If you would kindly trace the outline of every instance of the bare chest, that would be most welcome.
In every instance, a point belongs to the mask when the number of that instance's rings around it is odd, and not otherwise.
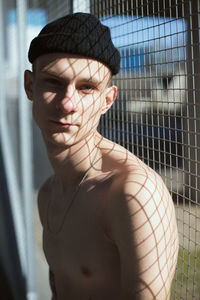
[[[119,267],[119,257],[118,252],[115,246],[105,235],[105,220],[104,216],[106,199],[105,198],[105,191],[95,190],[85,194],[79,195],[65,217],[61,229],[56,233],[50,231],[48,226],[44,227],[43,240],[44,251],[49,265],[54,273],[56,282],[57,289],[60,294],[60,299],[70,296],[70,299],[84,299],[88,300],[93,295],[92,299],[98,299],[98,295],[102,295],[103,299],[107,299],[105,295],[115,294],[116,287],[119,286],[119,278],[120,274]],[[63,211],[58,210],[54,219],[54,223],[49,222],[52,228],[55,223],[58,229],[59,219],[63,220]]]

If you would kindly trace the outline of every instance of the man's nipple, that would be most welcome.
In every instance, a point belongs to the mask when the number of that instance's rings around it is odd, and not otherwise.
[[[90,278],[88,277],[92,277],[92,273],[90,269],[88,267],[84,266],[81,267],[81,272],[84,276]]]

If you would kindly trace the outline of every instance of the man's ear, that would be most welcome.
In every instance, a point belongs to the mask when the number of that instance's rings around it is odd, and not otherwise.
[[[102,114],[105,114],[107,110],[111,107],[115,100],[117,95],[117,87],[114,85],[110,86],[112,87],[108,87],[106,92],[105,99],[105,104],[102,109]]]
[[[32,101],[33,99],[33,72],[29,71],[30,70],[25,70],[24,75],[24,87],[26,94],[28,98],[28,99]]]

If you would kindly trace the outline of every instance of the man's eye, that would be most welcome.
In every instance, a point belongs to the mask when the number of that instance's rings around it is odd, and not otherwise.
[[[80,90],[86,93],[92,93],[95,89],[95,87],[90,85],[82,85],[84,86],[80,86],[79,89]]]

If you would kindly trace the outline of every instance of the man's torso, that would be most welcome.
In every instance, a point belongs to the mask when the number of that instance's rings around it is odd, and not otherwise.
[[[66,196],[66,203],[63,202],[59,207],[58,201],[60,200],[52,190],[49,194],[43,219],[43,239],[44,251],[50,268],[54,275],[56,291],[58,299],[63,300],[69,299],[72,300],[90,300],[107,300],[116,299],[120,289],[120,266],[119,255],[116,247],[107,234],[106,227],[106,204],[109,200],[107,196],[115,176],[108,173],[83,184],[73,202],[68,212],[67,205],[72,200]],[[50,189],[54,189],[54,185],[51,185]]]
[[[123,189],[125,185],[133,186],[137,188],[135,192],[129,189],[131,198],[136,205],[129,207],[131,214],[137,217],[129,219],[133,222],[132,227],[139,226],[140,232],[141,236],[146,236],[145,229],[137,224],[141,224],[144,215],[141,206],[147,203],[149,208],[149,214],[154,216],[156,208],[155,198],[160,203],[159,210],[159,214],[156,218],[149,221],[150,228],[152,224],[160,222],[162,225],[161,215],[165,216],[165,222],[168,214],[173,217],[169,230],[171,243],[165,247],[171,252],[173,244],[173,227],[176,228],[174,214],[171,201],[167,191],[157,174],[133,155],[120,146],[116,146],[112,143],[102,144],[103,159],[102,170],[98,175],[91,179],[86,180],[75,197],[69,210],[67,208],[73,198],[73,193],[66,193],[64,198],[55,183],[50,180],[46,186],[43,195],[39,201],[39,209],[44,231],[44,250],[49,265],[54,275],[56,291],[58,300],[114,300],[118,299],[121,288],[121,280],[120,259],[118,250],[111,238],[110,231],[110,216],[121,215],[118,210],[121,208],[120,202],[124,200],[117,194],[124,195]],[[119,218],[114,217],[114,221],[118,223],[117,227],[123,225],[124,234],[133,239],[133,235],[129,235],[129,229],[124,228],[124,224],[121,224]],[[143,238],[137,236],[137,241],[130,242],[130,247],[138,248]],[[137,265],[137,258],[133,250],[131,260],[133,267]],[[134,291],[137,285],[135,280],[131,280],[129,288]],[[140,193],[141,203],[135,201],[132,195],[136,195]],[[131,278],[134,278],[138,270],[131,269]],[[137,207],[137,211],[131,212],[133,208]],[[122,245],[125,250],[127,245]],[[129,224],[127,219],[125,224]],[[156,194],[154,191],[156,186]]]

